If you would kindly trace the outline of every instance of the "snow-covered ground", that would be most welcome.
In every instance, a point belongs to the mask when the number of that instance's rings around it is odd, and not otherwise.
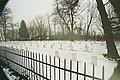
[[[8,78],[10,80],[19,80],[20,77],[18,77],[12,74],[12,70],[11,72],[9,68],[3,68],[3,70],[5,74]]]
[[[102,54],[106,54],[107,52],[107,51],[106,47],[105,42],[101,41],[73,41],[75,42],[67,41],[10,41],[8,42],[0,42],[0,46],[5,46],[10,48],[21,49],[28,50],[35,53],[39,53],[45,55],[59,57],[62,59],[60,60],[65,59],[70,60],[70,59],[74,61],[79,61],[80,64],[83,64],[85,61],[87,64],[87,74],[88,74],[92,75],[91,68],[92,64],[95,64],[95,75],[96,77],[100,77],[101,78],[103,64],[105,68],[105,80],[108,80],[112,74],[114,70],[114,69],[117,65],[118,64],[114,61],[109,61],[108,59],[104,58]],[[116,42],[116,44],[119,54],[120,52],[120,42]],[[81,66],[81,72],[83,72],[83,68]],[[75,69],[76,66],[72,67]],[[88,80],[90,80],[89,78]]]
[[[4,66],[0,66],[8,79],[11,80],[19,80],[20,78],[20,76],[19,76],[14,73],[14,71],[9,68]]]

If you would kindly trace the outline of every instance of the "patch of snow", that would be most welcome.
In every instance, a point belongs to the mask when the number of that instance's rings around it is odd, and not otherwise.
[[[101,41],[73,41],[75,42],[67,41],[10,41],[8,42],[2,42],[1,41],[0,46],[5,46],[9,48],[9,50],[15,52],[19,54],[18,50],[24,49],[22,50],[28,50],[30,52],[39,53],[45,55],[51,56],[55,57],[54,56],[58,58],[59,56],[61,59],[61,66],[64,61],[62,60],[66,59],[75,61],[79,61],[80,62],[78,63],[83,65],[84,62],[88,63],[87,64],[87,73],[91,75],[92,75],[91,71],[92,67],[92,64],[95,64],[95,76],[101,77],[102,72],[102,68],[104,65],[105,69],[105,80],[108,80],[112,74],[114,70],[114,69],[117,65],[118,64],[114,61],[109,61],[108,59],[104,58],[102,54],[106,54],[107,52],[107,50],[105,42]],[[117,47],[119,54],[120,52],[120,47],[118,44]],[[76,69],[76,67],[73,63],[73,69]],[[82,68],[81,66],[81,70],[84,70],[83,66]],[[58,61],[56,61],[56,64],[58,64]],[[18,62],[17,58],[16,59]],[[35,55],[34,53],[33,55]],[[38,60],[38,57],[37,58]]]
[[[12,71],[11,73],[8,68],[3,68],[3,70],[5,74],[8,78],[10,80],[19,80],[20,77],[16,77],[15,75],[12,75]]]

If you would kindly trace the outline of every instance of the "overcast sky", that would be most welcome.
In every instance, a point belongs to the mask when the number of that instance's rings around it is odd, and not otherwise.
[[[52,13],[53,1],[54,0],[11,0],[9,1],[7,6],[11,7],[12,11],[13,11],[14,21],[18,22],[22,21],[20,20],[23,19],[28,22],[30,21],[38,15],[44,15],[48,13],[50,13],[48,14]]]
[[[12,7],[11,8],[13,12],[14,20],[15,22],[19,22],[23,19],[27,22],[31,21],[32,19],[39,15],[46,15],[47,13],[51,14],[53,9],[52,10],[53,6],[53,1],[55,0],[10,0],[8,3],[8,7]],[[84,0],[86,2],[89,0]],[[102,0],[105,1],[109,1],[107,0]]]

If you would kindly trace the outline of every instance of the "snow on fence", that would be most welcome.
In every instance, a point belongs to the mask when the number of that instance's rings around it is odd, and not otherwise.
[[[95,64],[93,64],[91,69],[92,73],[92,75],[87,74],[87,63],[85,63],[81,64],[81,63],[75,60],[62,59],[57,56],[58,57],[49,56],[38,53],[37,53],[26,51],[22,49],[17,49],[5,47],[0,47],[0,59],[9,66],[20,74],[27,77],[28,79],[29,80],[42,80],[40,79],[47,80],[104,80],[104,66],[102,67],[101,72],[101,77],[97,77],[95,76],[96,72],[95,74],[96,67],[95,69]],[[80,66],[81,65],[83,66]]]

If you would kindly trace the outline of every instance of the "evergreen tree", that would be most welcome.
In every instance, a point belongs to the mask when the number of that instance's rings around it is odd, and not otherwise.
[[[23,40],[27,40],[29,38],[29,34],[27,29],[26,24],[24,20],[22,20],[20,24],[21,27],[19,28],[19,32],[18,32],[21,39]]]

